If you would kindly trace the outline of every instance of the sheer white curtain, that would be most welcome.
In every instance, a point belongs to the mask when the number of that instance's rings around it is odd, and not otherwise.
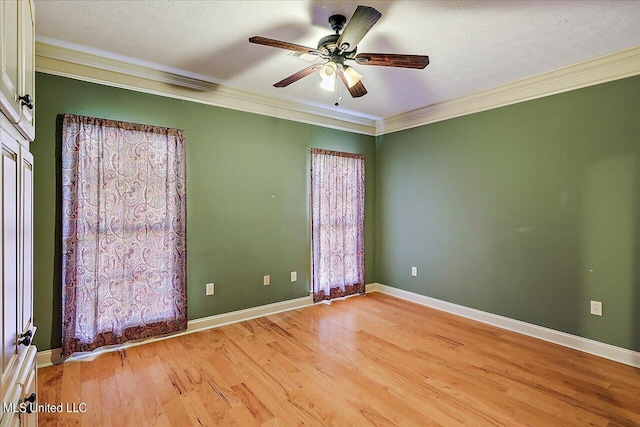
[[[312,248],[313,254],[313,288],[314,302],[365,292],[364,271],[364,156],[360,154],[347,153],[318,149],[311,149]]]

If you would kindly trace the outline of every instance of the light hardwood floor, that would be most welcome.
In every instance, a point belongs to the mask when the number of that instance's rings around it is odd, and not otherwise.
[[[39,403],[86,403],[86,413],[39,413],[40,425],[135,426],[152,425],[267,426],[320,425],[355,426],[379,425],[424,426],[530,425],[535,426],[640,426],[640,369],[638,369],[376,293],[366,295],[279,314],[105,354],[89,362],[70,362],[38,370]]]

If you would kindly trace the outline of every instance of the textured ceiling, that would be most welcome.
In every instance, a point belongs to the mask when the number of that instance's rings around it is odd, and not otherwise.
[[[228,87],[275,98],[293,101],[373,119],[388,118],[411,110],[476,92],[632,47],[640,46],[640,1],[367,1],[184,1],[64,1],[36,0],[36,34],[39,41],[86,51],[212,82]],[[314,47],[321,37],[333,33],[326,22],[329,15],[340,12],[349,18],[358,4],[374,6],[383,16],[357,47],[359,52],[429,54],[431,63],[425,70],[417,70],[355,65],[369,94],[354,100],[344,91],[340,107],[334,107],[335,95],[318,88],[319,76],[311,75],[283,89],[274,88],[272,84],[307,66],[303,60],[287,55],[287,51],[248,43],[249,36],[259,35]]]

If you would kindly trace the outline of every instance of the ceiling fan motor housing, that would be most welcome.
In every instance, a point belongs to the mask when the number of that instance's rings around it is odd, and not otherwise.
[[[331,15],[328,20],[329,23],[331,27],[336,33],[337,35],[343,29],[346,23],[346,18],[344,15],[338,14],[334,14],[336,15]]]
[[[322,38],[318,43],[318,50],[328,55],[330,55],[335,50],[336,44],[340,36],[339,34],[332,34]]]
[[[318,43],[317,49],[323,53],[327,56],[333,57],[340,58],[337,62],[341,63],[346,59],[351,59],[356,55],[357,48],[347,52],[343,51],[341,52],[337,45],[337,43],[340,37],[340,34],[332,34],[322,38]]]

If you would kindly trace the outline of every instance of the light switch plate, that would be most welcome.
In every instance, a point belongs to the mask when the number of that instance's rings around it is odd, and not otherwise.
[[[213,295],[214,293],[214,283],[207,283],[206,286],[206,295]]]
[[[593,315],[601,316],[603,315],[602,306],[602,302],[598,301],[593,301],[593,299],[590,303],[590,307],[591,307],[590,313]]]

